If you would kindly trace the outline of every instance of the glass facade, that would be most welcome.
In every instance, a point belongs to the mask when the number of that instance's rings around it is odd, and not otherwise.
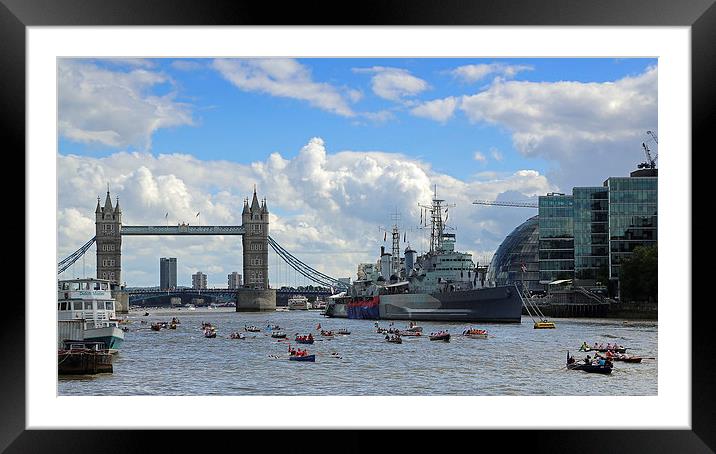
[[[574,279],[579,280],[587,280],[596,282],[602,275],[605,279],[608,275],[609,247],[608,229],[609,225],[609,196],[607,187],[577,187],[573,188],[574,210]],[[601,283],[606,285],[606,281]]]
[[[574,279],[574,196],[561,194],[549,194],[545,196],[540,196],[538,200],[539,212],[539,282],[544,284],[561,279]]]
[[[533,216],[511,232],[500,245],[493,257],[487,271],[487,287],[515,284],[532,292],[543,290],[543,286],[539,282],[539,216]],[[524,263],[526,271],[521,271]],[[521,285],[524,280],[524,287]]]
[[[620,267],[623,260],[631,255],[636,246],[645,246],[657,244],[658,177],[611,177],[605,181],[604,185],[608,188],[609,202],[609,210],[608,214],[609,224],[609,279],[618,279]]]
[[[177,287],[177,258],[160,258],[160,289],[173,289]]]

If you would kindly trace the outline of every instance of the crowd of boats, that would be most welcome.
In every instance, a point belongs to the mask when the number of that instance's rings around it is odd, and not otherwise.
[[[108,281],[90,278],[59,281],[58,298],[58,371],[60,375],[71,374],[92,374],[112,371],[112,355],[117,353],[131,322],[128,318],[118,319],[115,313],[114,300],[111,295]],[[627,354],[627,348],[615,342],[606,344],[596,342],[592,345],[584,341],[579,348],[580,352],[590,353],[581,361],[567,353],[566,369],[603,374],[611,373],[614,362],[641,363],[644,357]],[[410,320],[405,327],[397,327],[392,320],[387,327],[381,327],[376,320],[374,326],[377,333],[384,335],[384,341],[402,345],[404,337],[423,337],[423,329],[416,321]],[[288,360],[315,362],[315,354],[311,354],[304,348],[292,348],[289,343]],[[267,322],[265,329],[266,335],[279,341],[291,342],[285,330],[278,325]],[[152,331],[176,330],[182,321],[173,316],[170,321],[153,321],[148,328]],[[325,341],[338,336],[346,336],[352,333],[344,327],[337,330],[324,329],[319,322],[314,328]],[[461,333],[463,338],[474,339],[488,339],[490,335],[487,330],[468,326]],[[244,332],[235,331],[228,334],[228,339],[247,339],[246,333],[258,333],[264,331],[260,326],[244,324]],[[426,336],[432,341],[451,342],[451,333],[446,329],[439,329]],[[316,341],[313,332],[305,334],[294,334],[292,341],[298,344],[311,345]],[[205,338],[217,338],[218,328],[209,322],[201,322],[201,330]],[[340,358],[336,351],[330,357]],[[149,324],[144,319],[141,324]]]

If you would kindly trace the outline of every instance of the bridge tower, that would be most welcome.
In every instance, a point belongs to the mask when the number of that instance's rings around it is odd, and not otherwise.
[[[117,198],[115,207],[113,207],[108,186],[104,207],[100,207],[100,198],[97,199],[97,205],[95,213],[96,217],[96,254],[97,262],[96,266],[97,274],[97,278],[104,279],[108,279],[119,286],[121,282],[121,222],[122,212]]]
[[[269,214],[265,198],[260,205],[254,186],[253,198],[250,206],[247,198],[245,200],[242,215],[242,221],[245,231],[242,239],[243,253],[244,286],[252,288],[265,289],[269,288],[268,275],[268,256]]]

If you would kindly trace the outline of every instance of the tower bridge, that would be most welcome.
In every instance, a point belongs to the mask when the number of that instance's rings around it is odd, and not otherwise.
[[[269,236],[269,213],[265,198],[259,203],[255,187],[251,203],[245,198],[242,213],[242,225],[208,226],[192,226],[183,222],[175,226],[147,225],[122,225],[122,212],[118,198],[113,206],[108,187],[104,206],[100,206],[100,200],[98,196],[95,212],[96,235],[79,249],[58,263],[58,275],[64,271],[86,253],[92,245],[96,243],[96,262],[97,278],[110,280],[120,307],[126,301],[127,305],[132,292],[120,287],[121,273],[122,238],[126,236],[171,235],[191,235],[196,236],[219,235],[242,236],[244,288],[234,290],[237,302],[236,311],[253,311],[274,310],[276,306],[276,290],[269,287],[268,260],[269,246],[288,265],[305,278],[331,290],[344,290],[348,285],[314,269],[292,255]],[[201,289],[202,293],[209,294],[213,290]],[[217,289],[220,293],[229,289]]]

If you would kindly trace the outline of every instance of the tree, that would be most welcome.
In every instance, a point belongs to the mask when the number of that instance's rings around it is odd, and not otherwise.
[[[623,301],[645,301],[654,302],[658,301],[658,256],[657,245],[651,246],[639,246],[635,248],[632,255],[621,263],[620,280],[621,296]]]

